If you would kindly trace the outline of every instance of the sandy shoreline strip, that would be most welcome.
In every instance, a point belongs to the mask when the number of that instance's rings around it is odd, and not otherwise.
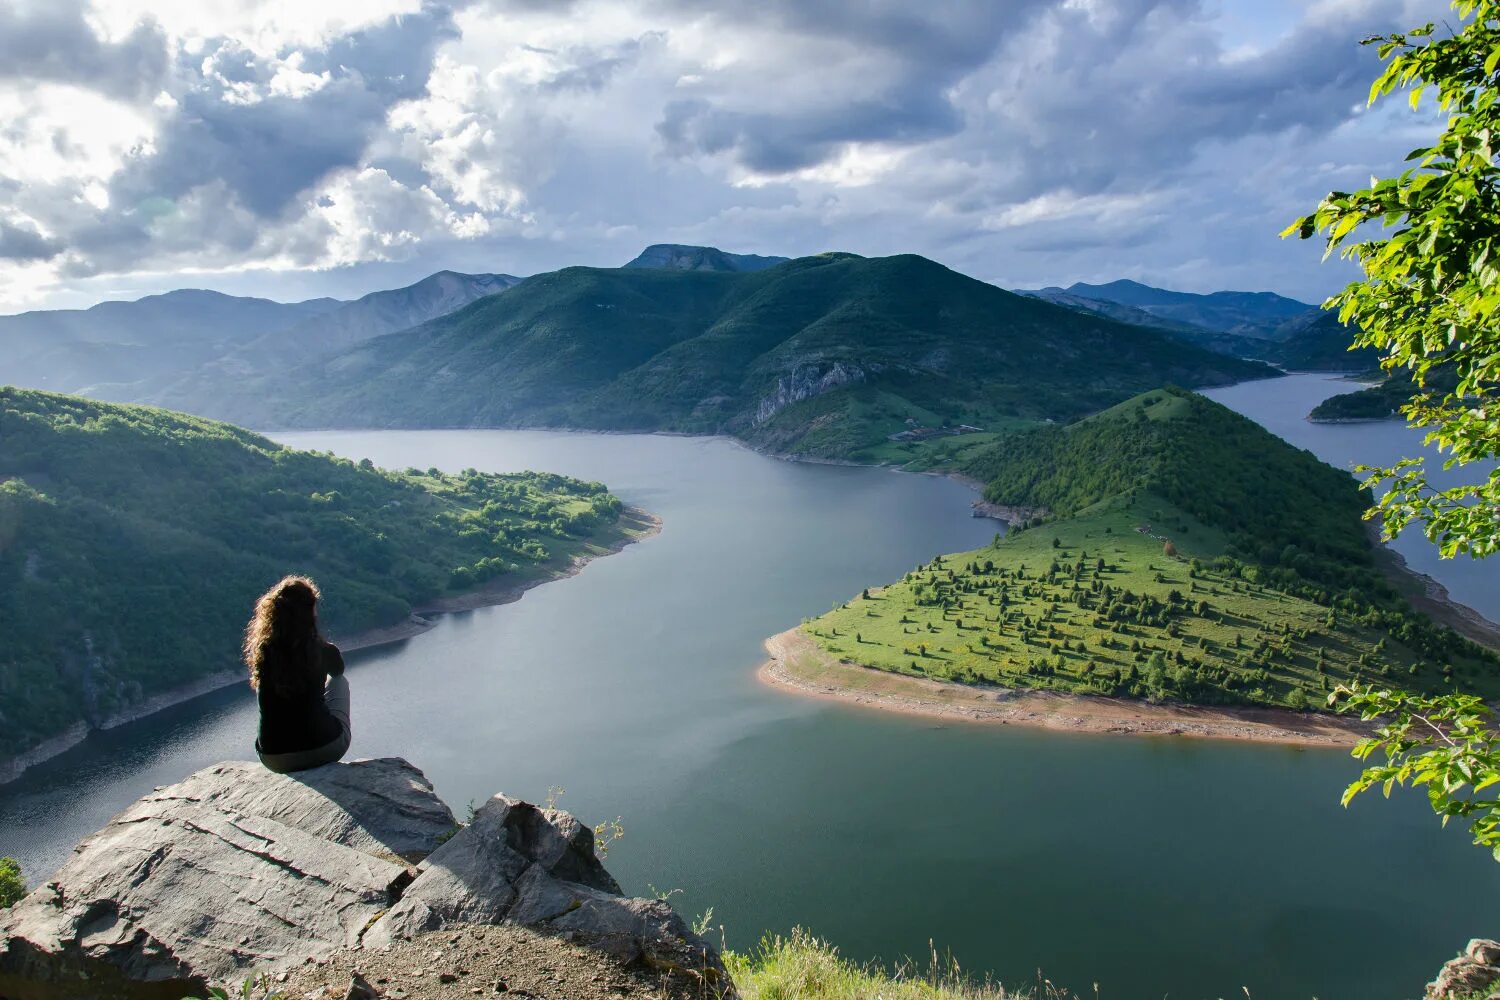
[[[517,583],[503,581],[462,594],[432,601],[417,609],[403,622],[353,633],[329,636],[345,652],[404,641],[432,629],[436,623],[430,616],[470,610],[516,602],[531,588],[576,575],[593,559],[616,553],[631,545],[661,532],[662,519],[640,508],[625,507],[619,521],[626,535],[585,555],[576,556],[567,567]],[[52,758],[84,742],[91,731],[113,729],[218,690],[245,682],[245,670],[237,668],[200,677],[183,687],[158,694],[91,727],[79,721],[63,733],[14,758],[0,760],[0,787],[20,777],[27,769]]]
[[[1319,713],[1299,713],[1278,709],[1155,705],[1135,700],[989,687],[975,687],[896,674],[834,659],[798,627],[765,640],[770,659],[756,673],[761,682],[804,696],[844,701],[870,708],[949,721],[991,725],[1015,725],[1069,732],[1153,736],[1181,736],[1324,747],[1350,747],[1369,731],[1356,721]]]

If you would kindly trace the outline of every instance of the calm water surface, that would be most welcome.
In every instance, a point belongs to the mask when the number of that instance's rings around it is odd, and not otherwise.
[[[1344,753],[1180,740],[1085,736],[941,724],[794,698],[755,683],[763,638],[938,553],[978,546],[995,526],[968,516],[969,493],[947,480],[884,471],[779,463],[722,440],[525,432],[287,433],[285,441],[397,467],[548,469],[605,481],[623,497],[664,517],[663,533],[506,606],[450,616],[418,639],[349,656],[356,709],[355,755],[402,754],[422,766],[455,809],[500,789],[539,800],[558,785],[563,805],[592,820],[621,815],[626,831],[608,861],[629,891],[683,889],[673,902],[690,916],[711,906],[732,947],[804,924],[858,957],[925,955],[932,939],[969,968],[1024,982],[1039,968],[1054,980],[1109,998],[1289,997],[1340,1000],[1410,997],[1468,937],[1500,935],[1500,870],[1455,830],[1443,834],[1417,797],[1338,808],[1338,792],[1356,770]],[[223,692],[94,739],[0,792],[0,852],[17,853],[32,875],[54,869],[71,845],[141,793],[218,759],[246,757],[254,734],[254,704],[242,689]],[[1344,386],[1301,377],[1214,393],[1333,462],[1381,460],[1348,450],[1388,440],[1395,426],[1313,428],[1282,412]],[[1484,577],[1465,583],[1438,573],[1471,603],[1484,607]]]
[[[1424,432],[1412,429],[1397,421],[1344,424],[1315,424],[1305,419],[1312,408],[1328,397],[1362,387],[1343,378],[1324,374],[1300,374],[1267,382],[1246,383],[1207,391],[1203,394],[1249,416],[1274,433],[1337,467],[1352,470],[1355,465],[1393,466],[1399,459],[1422,453]],[[1408,530],[1393,545],[1413,569],[1440,580],[1455,598],[1495,621],[1500,621],[1500,559],[1475,560],[1465,556],[1445,561],[1419,530]],[[1477,480],[1493,466],[1481,464],[1464,469],[1444,470],[1440,460],[1429,463],[1429,480],[1435,487],[1446,488]]]

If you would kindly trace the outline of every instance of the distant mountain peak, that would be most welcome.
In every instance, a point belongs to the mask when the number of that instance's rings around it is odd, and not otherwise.
[[[673,244],[655,244],[645,248],[636,258],[624,265],[625,268],[636,268],[719,271],[726,272],[749,272],[758,271],[789,260],[787,257],[729,253],[713,247]]]
[[[1160,288],[1130,279],[1118,279],[1104,284],[1076,283],[1065,290],[1073,294],[1106,299],[1130,305],[1156,305],[1208,301],[1232,301],[1260,303],[1264,307],[1292,314],[1314,308],[1311,304],[1288,298],[1273,292],[1221,291],[1206,293],[1184,292]]]

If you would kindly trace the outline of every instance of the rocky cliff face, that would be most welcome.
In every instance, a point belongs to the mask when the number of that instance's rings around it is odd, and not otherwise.
[[[761,426],[775,417],[780,411],[793,404],[834,390],[850,384],[865,381],[868,374],[878,374],[885,366],[873,362],[865,366],[836,360],[830,366],[819,362],[799,363],[790,372],[778,378],[774,389],[757,401],[754,425]]]
[[[419,770],[401,759],[383,759],[333,765],[292,775],[276,775],[251,762],[221,763],[147,795],[77,847],[59,873],[0,918],[0,1000],[92,997],[101,1000],[179,1000],[208,986],[330,959],[351,949],[379,949],[426,931],[461,925],[517,923],[602,950],[617,961],[700,976],[712,996],[733,992],[715,948],[692,933],[665,902],[626,898],[595,855],[592,831],[569,815],[497,794],[462,828]]]

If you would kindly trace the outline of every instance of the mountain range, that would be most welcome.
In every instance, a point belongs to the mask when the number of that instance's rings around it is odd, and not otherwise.
[[[139,383],[124,394],[111,394],[111,398],[161,405],[196,413],[213,411],[215,394],[242,380],[267,376],[345,350],[373,337],[409,328],[454,311],[478,299],[504,291],[523,280],[507,274],[464,274],[443,270],[404,288],[374,292],[298,322],[249,338],[207,362],[188,369],[175,369]]]
[[[173,388],[177,384],[264,370],[327,354],[372,336],[410,327],[516,284],[521,279],[503,274],[464,275],[445,270],[404,288],[374,292],[350,303],[325,297],[291,304],[190,288],[130,301],[110,301],[85,310],[38,311],[0,317],[0,382],[128,401],[142,401],[191,395],[190,387]]]
[[[1098,285],[1076,283],[1066,288],[1055,286],[1019,292],[1070,308],[1108,316],[1119,321],[1163,330],[1174,338],[1222,353],[1263,360],[1291,370],[1363,371],[1377,367],[1378,353],[1368,349],[1350,352],[1351,333],[1331,311],[1273,293],[1225,291],[1202,294],[1159,289],[1127,279]]]
[[[1271,375],[1274,369],[1173,341],[1161,333],[1025,298],[913,255],[877,258],[825,253],[750,271],[575,267],[544,274],[415,328],[372,339],[291,371],[202,388],[195,407],[208,415],[254,426],[493,427],[538,426],[734,434],[770,451],[857,459],[908,427],[995,426],[1014,421],[1068,420],[1167,381],[1196,387]]]
[[[109,392],[171,370],[179,370],[205,363],[254,338],[329,313],[343,304],[328,297],[295,303],[281,303],[260,298],[238,297],[207,290],[187,289],[155,295],[131,302],[110,301],[82,310],[34,311],[0,318],[0,382],[71,392],[100,389]]]
[[[1195,386],[1269,374],[1262,361],[1293,369],[1373,368],[1373,352],[1348,352],[1349,333],[1329,312],[1274,293],[1169,291],[1126,280],[1010,293],[911,255],[870,259],[835,253],[794,260],[678,244],[654,244],[620,268],[567,268],[524,280],[510,275],[439,272],[405,288],[376,291],[350,303],[326,298],[286,304],[192,289],[94,307],[0,317],[0,381],[156,405],[259,426],[556,426],[732,433],[768,449],[829,457],[872,456],[879,443],[904,431],[1070,419],[1166,381]]]

